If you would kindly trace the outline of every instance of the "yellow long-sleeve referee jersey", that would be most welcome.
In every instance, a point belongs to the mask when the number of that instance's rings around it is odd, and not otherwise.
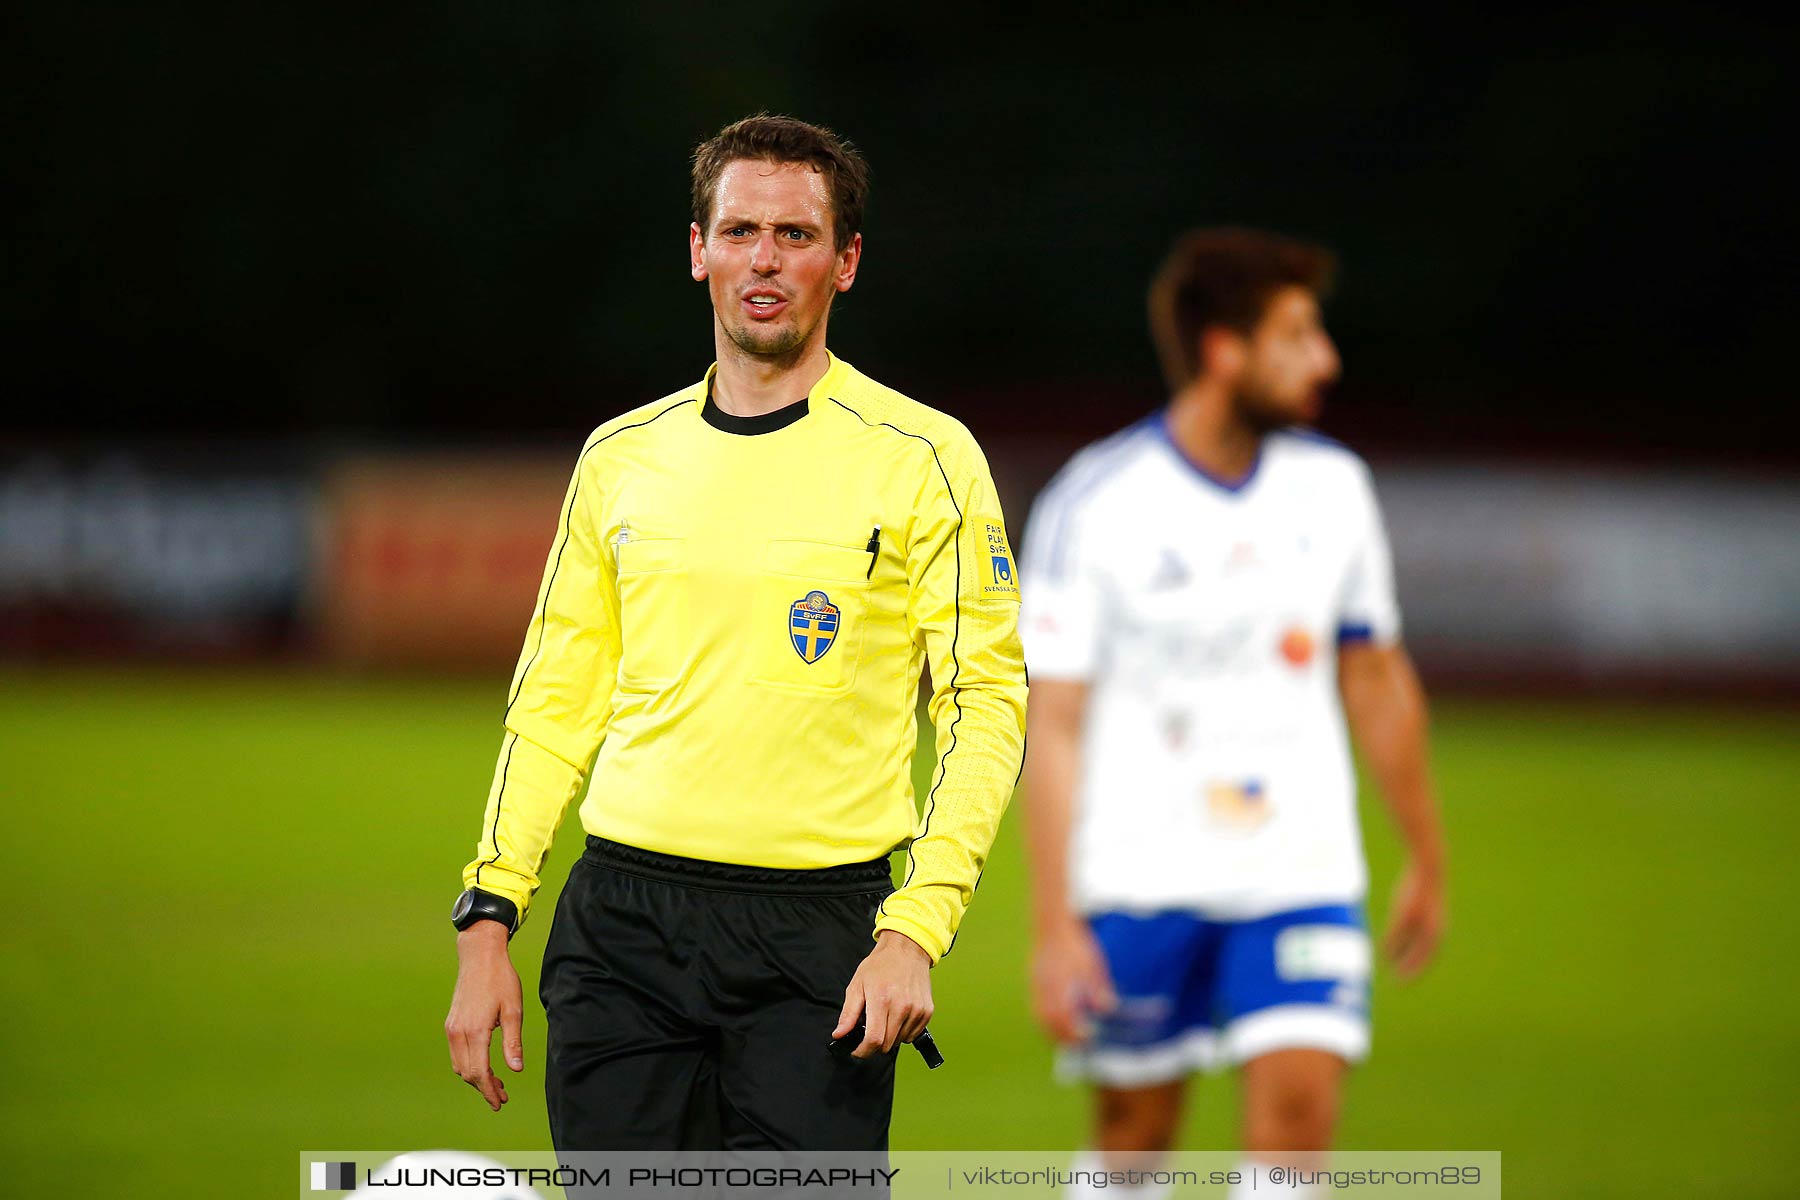
[[[998,501],[982,451],[961,423],[882,386],[836,357],[804,401],[760,418],[729,417],[710,402],[710,379],[601,425],[581,450],[508,699],[503,739],[476,858],[465,870],[465,884],[509,897],[525,912],[560,820],[592,759],[592,782],[579,814],[588,833],[651,850],[708,861],[811,869],[873,859],[911,841],[904,883],[884,904],[875,927],[905,933],[937,960],[952,942],[1021,769],[1027,679],[1016,627],[1019,587]],[[928,656],[938,759],[921,813],[911,783],[917,687]]]

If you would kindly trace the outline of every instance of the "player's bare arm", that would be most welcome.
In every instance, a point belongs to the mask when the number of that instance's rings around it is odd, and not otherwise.
[[[507,927],[493,921],[480,921],[457,935],[458,973],[445,1029],[455,1072],[480,1093],[495,1113],[509,1100],[503,1080],[493,1072],[491,1064],[491,1036],[496,1027],[503,1030],[503,1050],[508,1067],[515,1072],[523,1071],[522,1013],[523,1003],[521,982],[508,956]]]
[[[924,949],[898,931],[884,930],[877,937],[875,949],[863,960],[846,988],[845,1002],[832,1038],[840,1038],[850,1033],[866,1013],[865,1036],[851,1057],[866,1058],[892,1051],[897,1044],[913,1042],[926,1027],[934,1011],[929,976],[932,961]]]
[[[1026,833],[1031,878],[1034,943],[1032,979],[1034,1013],[1047,1032],[1061,1044],[1075,1044],[1087,1038],[1092,1014],[1110,1011],[1116,1002],[1104,958],[1088,923],[1069,907],[1068,860],[1074,805],[1074,781],[1078,778],[1080,736],[1089,685],[1078,681],[1049,679],[1033,682],[1026,768]]]
[[[1416,976],[1430,962],[1447,927],[1447,907],[1445,891],[1446,844],[1430,777],[1427,746],[1428,705],[1416,671],[1403,645],[1366,643],[1342,647],[1339,658],[1339,685],[1349,729],[1407,846],[1408,859],[1397,882],[1383,947],[1402,977]]]

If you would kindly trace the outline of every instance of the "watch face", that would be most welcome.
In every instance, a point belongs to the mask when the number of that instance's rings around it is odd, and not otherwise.
[[[457,925],[459,928],[469,913],[474,903],[475,893],[471,888],[460,894],[454,903],[451,916],[453,924]]]

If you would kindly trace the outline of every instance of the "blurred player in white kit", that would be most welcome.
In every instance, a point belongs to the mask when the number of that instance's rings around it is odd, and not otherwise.
[[[1362,907],[1366,889],[1348,734],[1353,736],[1409,850],[1391,908],[1384,946],[1401,976],[1415,975],[1430,960],[1445,929],[1445,846],[1427,767],[1426,700],[1401,639],[1388,547],[1367,465],[1346,448],[1307,430],[1340,366],[1319,310],[1334,264],[1326,250],[1253,230],[1202,230],[1178,240],[1150,289],[1150,319],[1173,396],[1166,409],[1078,453],[1037,499],[1022,563],[1024,640],[1032,687],[1025,794],[1033,878],[1035,1011],[1062,1051],[1062,1069],[1097,1088],[1093,1148],[1078,1166],[1096,1167],[1171,1149],[1192,1073],[1230,1066],[1242,1070],[1242,1146],[1250,1161],[1325,1152],[1333,1138],[1345,1069],[1368,1052],[1370,948]]]

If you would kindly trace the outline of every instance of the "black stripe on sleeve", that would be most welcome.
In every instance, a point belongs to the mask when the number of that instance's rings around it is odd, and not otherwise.
[[[1015,776],[1014,790],[1016,794],[1021,779],[1028,749],[1028,734],[1022,736],[1021,756],[1019,769]],[[974,896],[978,893],[979,887],[985,872],[985,861],[984,866],[978,873],[977,878],[971,892],[971,907]],[[958,929],[953,932],[950,942],[946,947],[943,957],[947,957],[954,948],[960,929],[960,923]],[[1027,677],[1026,681],[1029,686],[1028,668],[1026,672]]]
[[[502,765],[501,780],[496,796],[496,811],[490,836],[495,848],[494,857],[477,864],[475,882],[478,887],[481,880],[481,871],[485,866],[495,864],[501,853],[498,843],[498,828],[507,778],[510,768],[510,761],[518,740],[518,734],[512,733],[507,744],[505,760]]]
[[[539,633],[536,646],[520,673],[503,715],[503,726],[522,691],[529,672],[541,653],[547,621],[547,613],[563,554],[571,533],[573,510],[578,498],[586,457],[598,446],[621,433],[646,426],[684,405],[696,403],[696,399],[692,397],[673,404],[642,421],[621,427],[589,443],[579,456],[570,495],[561,522],[562,529],[550,575],[544,589],[542,611],[534,614],[539,619]],[[481,868],[497,862],[501,854],[497,838],[497,832],[504,801],[507,772],[510,765],[511,750],[509,746],[499,789],[496,796],[496,810],[493,826],[494,856],[477,865],[476,879],[479,884]]]

